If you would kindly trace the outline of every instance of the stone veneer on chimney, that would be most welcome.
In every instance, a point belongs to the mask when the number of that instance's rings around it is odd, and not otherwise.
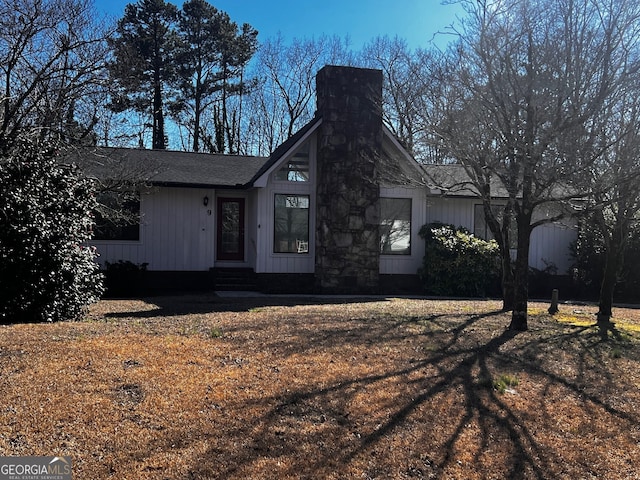
[[[335,66],[326,66],[319,71],[316,77],[317,91],[317,113],[322,119],[318,138],[316,212],[316,256],[315,261],[316,289],[326,293],[376,293],[379,286],[379,166],[377,160],[381,152],[382,138],[382,71],[376,70]]]

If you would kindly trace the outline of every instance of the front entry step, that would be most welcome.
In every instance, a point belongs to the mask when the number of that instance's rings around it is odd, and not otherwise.
[[[212,268],[211,270],[214,276],[214,289],[218,291],[257,291],[257,287],[256,276],[254,270],[249,268]]]

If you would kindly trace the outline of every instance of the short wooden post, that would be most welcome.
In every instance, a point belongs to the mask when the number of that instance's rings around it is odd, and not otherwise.
[[[553,289],[552,292],[551,304],[548,310],[549,314],[553,315],[559,311],[558,306],[558,301],[559,293],[558,289]]]

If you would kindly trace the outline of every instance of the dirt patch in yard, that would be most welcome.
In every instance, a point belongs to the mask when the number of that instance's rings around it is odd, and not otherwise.
[[[499,311],[499,302],[398,299],[223,299],[210,295],[103,301],[92,307],[86,322],[0,326],[0,455],[71,455],[75,479],[144,479],[349,478],[392,479],[415,478],[462,479],[637,479],[640,451],[640,310],[617,309],[614,326],[604,333],[594,325],[594,307],[562,305],[559,315],[549,317],[543,304],[530,305],[530,331],[516,335],[506,330],[510,315]]]

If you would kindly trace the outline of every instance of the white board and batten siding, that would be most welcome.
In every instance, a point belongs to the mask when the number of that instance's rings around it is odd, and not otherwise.
[[[274,182],[272,177],[265,187],[257,189],[256,212],[256,218],[257,222],[255,244],[256,251],[255,268],[256,273],[315,273],[315,235],[316,221],[315,181],[313,173],[309,182]],[[274,253],[274,224],[275,198],[276,194],[309,195],[309,240],[308,251],[304,253]],[[315,156],[312,152],[310,156],[310,173],[315,171]]]
[[[531,235],[531,239],[529,259],[529,265],[539,270],[544,270],[551,265],[558,270],[550,273],[555,273],[562,275],[570,273],[573,260],[570,254],[570,246],[577,238],[577,228],[572,226],[559,223],[540,225],[534,229]]]
[[[539,226],[534,229],[531,236],[529,263],[530,267],[540,270],[545,270],[550,264],[557,268],[557,274],[567,274],[571,266],[570,245],[577,237],[576,229],[572,224],[551,223]],[[427,201],[427,212],[425,224],[436,222],[465,227],[472,232],[474,231],[474,206],[480,203],[478,199],[449,197],[429,197]],[[513,257],[516,251],[512,251]]]
[[[138,264],[147,263],[147,270],[164,271],[198,271],[207,270],[214,265],[215,229],[215,191],[211,189],[155,187],[141,194],[140,203],[141,220],[139,241],[92,241],[99,253],[98,262],[104,267],[105,262],[115,263],[120,260],[128,261]],[[209,198],[208,206],[204,205],[204,196]]]
[[[420,228],[424,225],[427,204],[426,199],[426,193],[424,188],[416,188],[396,187],[394,188],[382,187],[380,191],[380,196],[387,198],[409,198],[412,200],[411,205],[411,242],[409,255],[380,255],[380,274],[390,274],[415,275],[422,264],[424,253],[424,241],[419,235]]]

